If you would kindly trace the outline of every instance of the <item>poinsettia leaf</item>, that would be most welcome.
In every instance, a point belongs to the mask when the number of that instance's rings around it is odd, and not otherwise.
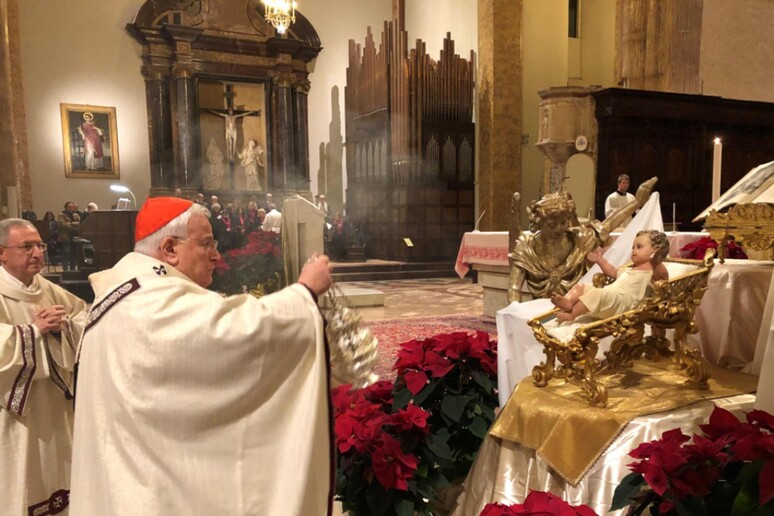
[[[480,417],[474,417],[469,427],[470,432],[477,437],[483,440],[486,436],[488,431],[488,426],[484,419]]]
[[[377,482],[373,482],[365,495],[365,497],[369,510],[368,514],[375,516],[381,516],[386,515],[391,505],[394,493],[394,490],[386,490]]]
[[[768,460],[762,468],[759,477],[759,501],[760,505],[764,505],[773,500],[774,500],[774,460]]]
[[[750,516],[755,514],[755,509],[757,505],[756,501],[757,497],[756,488],[749,483],[745,483],[741,488],[734,499],[730,515],[733,516]]]
[[[429,384],[413,397],[414,403],[421,406],[424,401],[433,393],[438,385],[442,379],[440,378],[436,378],[430,380]]]
[[[393,412],[403,409],[407,406],[412,397],[411,393],[408,389],[404,387],[396,391],[394,395],[393,402]]]
[[[397,516],[413,516],[414,512],[414,502],[411,500],[399,498],[394,498],[393,505],[394,509]]]
[[[488,376],[484,372],[480,370],[471,370],[471,375],[476,382],[486,391],[484,392],[490,392],[492,389],[492,382]]]
[[[441,403],[441,409],[443,413],[453,421],[459,423],[468,401],[468,398],[464,396],[446,396]]]
[[[439,459],[443,459],[450,460],[452,456],[452,452],[448,444],[448,435],[444,437],[437,434],[432,434],[427,437],[426,443],[429,450]]]
[[[709,516],[703,500],[697,497],[688,497],[681,500],[673,500],[677,509],[678,514],[681,516]]]
[[[645,483],[643,476],[639,473],[632,472],[625,476],[615,490],[610,511],[621,509],[629,505],[633,502],[632,498],[637,494]]]

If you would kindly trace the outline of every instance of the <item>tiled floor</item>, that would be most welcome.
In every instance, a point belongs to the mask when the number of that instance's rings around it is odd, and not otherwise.
[[[463,314],[481,315],[483,310],[483,291],[481,285],[456,278],[444,278],[440,279],[425,279],[355,282],[340,283],[341,287],[349,286],[361,288],[375,289],[384,292],[385,298],[384,306],[357,308],[358,312],[365,321],[373,321],[406,317]]]

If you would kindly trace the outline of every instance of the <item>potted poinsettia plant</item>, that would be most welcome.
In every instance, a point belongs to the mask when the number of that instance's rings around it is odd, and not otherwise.
[[[394,403],[395,409],[403,409],[413,403],[429,412],[429,449],[432,461],[445,481],[454,482],[466,476],[472,464],[473,460],[495,417],[495,409],[498,405],[496,386],[497,363],[496,340],[491,340],[486,332],[478,331],[473,334],[462,332],[438,335],[422,340],[414,340],[404,343],[399,353],[394,368],[397,372]]]
[[[246,244],[242,247],[225,251],[221,254],[221,258],[217,264],[210,289],[219,292],[230,295],[259,290],[263,293],[270,293],[280,289],[283,270],[282,252],[279,234],[268,231],[256,231],[247,235]]]
[[[586,505],[573,506],[560,498],[550,493],[537,491],[531,491],[522,504],[507,505],[498,503],[487,504],[479,516],[597,516],[596,512]]]
[[[629,465],[632,472],[624,478],[616,490],[611,511],[630,506],[629,514],[642,514],[648,507],[653,515],[774,515],[774,416],[761,410],[753,410],[746,415],[745,423],[726,410],[716,406],[707,424],[699,426],[705,435],[688,436],[678,428],[664,433],[660,439],[642,444],[629,454],[638,461]]]
[[[449,486],[449,480],[465,476],[494,416],[497,399],[495,387],[496,369],[496,343],[484,332],[469,333],[459,332],[403,343],[394,368],[399,372],[395,383],[381,381],[365,389],[353,390],[347,385],[336,388],[333,393],[334,425],[338,455],[336,493],[345,510],[357,516],[433,514],[439,504],[438,491]]]
[[[345,510],[355,515],[408,515],[428,513],[428,503],[432,497],[432,486],[439,482],[427,449],[426,437],[429,433],[428,420],[431,414],[414,404],[409,404],[399,410],[393,408],[393,383],[381,380],[368,388],[353,390],[349,384],[333,390],[332,399],[335,422],[334,427],[338,457],[336,493]]]

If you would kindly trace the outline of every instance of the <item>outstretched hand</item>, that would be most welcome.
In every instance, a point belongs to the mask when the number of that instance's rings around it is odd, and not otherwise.
[[[590,262],[594,263],[598,263],[603,257],[603,250],[601,247],[597,247],[596,249],[591,252],[587,254],[587,258]]]
[[[325,293],[330,287],[332,283],[332,279],[331,274],[333,267],[329,260],[328,256],[314,254],[309,260],[303,268],[298,278],[298,282],[308,287],[315,295],[319,296]]]

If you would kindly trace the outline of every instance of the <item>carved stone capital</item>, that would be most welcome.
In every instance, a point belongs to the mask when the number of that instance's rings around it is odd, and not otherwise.
[[[272,82],[274,86],[281,88],[289,88],[293,87],[295,82],[294,77],[290,76],[283,75],[279,75],[272,78]]]
[[[156,65],[142,65],[141,72],[146,81],[156,81],[163,80],[169,73],[169,69],[170,68]]]
[[[296,92],[306,95],[308,95],[311,87],[311,82],[308,80],[299,80],[295,82],[294,87]]]
[[[193,74],[193,64],[189,62],[183,62],[179,61],[174,63],[171,70],[173,75],[178,79],[191,78]]]

